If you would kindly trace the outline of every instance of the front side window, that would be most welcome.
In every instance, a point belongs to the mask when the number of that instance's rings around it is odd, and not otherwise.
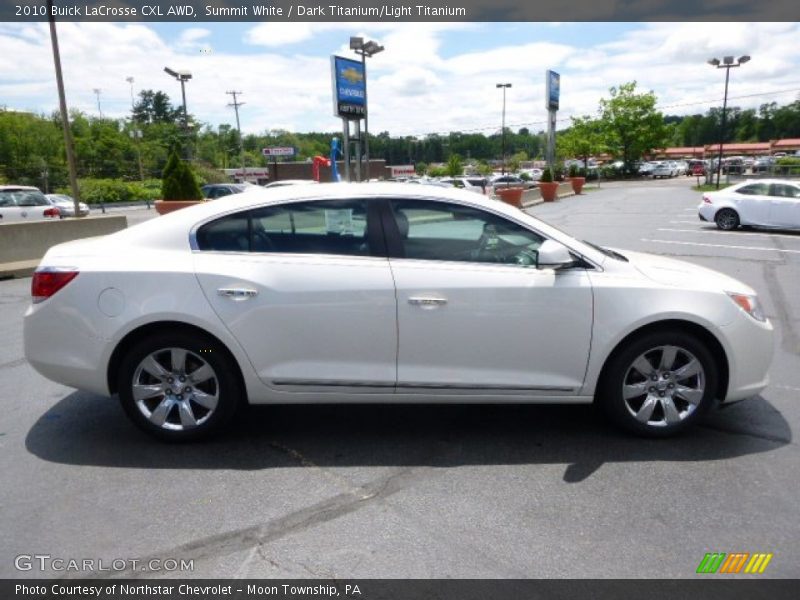
[[[328,254],[352,256],[371,256],[367,232],[367,200],[325,200],[304,202],[259,208],[226,216],[206,224],[199,228],[196,236],[197,246],[201,250],[274,253]]]
[[[767,195],[768,191],[768,185],[764,183],[754,183],[742,187],[737,190],[736,189],[736,193],[747,195]]]
[[[403,200],[392,200],[391,205],[403,245],[404,257],[410,259],[491,263],[527,266],[535,266],[538,258],[538,249],[545,238],[502,217],[477,209],[460,205],[433,201]]]
[[[795,198],[800,198],[800,188],[784,184],[772,184],[770,187],[770,191],[769,195],[774,197]]]

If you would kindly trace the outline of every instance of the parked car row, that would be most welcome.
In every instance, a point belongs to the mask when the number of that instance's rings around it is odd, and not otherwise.
[[[60,194],[43,194],[37,187],[5,185],[0,187],[0,223],[43,220],[70,217],[76,216],[74,200],[71,196]],[[86,216],[90,212],[87,204],[79,202],[78,216]]]

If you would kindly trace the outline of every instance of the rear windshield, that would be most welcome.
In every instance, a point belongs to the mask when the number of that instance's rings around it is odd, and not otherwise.
[[[27,190],[22,189],[18,190],[4,190],[0,191],[0,206],[37,206],[50,205],[43,193],[37,190]]]

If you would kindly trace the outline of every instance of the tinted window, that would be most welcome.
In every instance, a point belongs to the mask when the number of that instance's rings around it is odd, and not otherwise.
[[[306,202],[259,209],[253,212],[253,251],[324,254],[355,255],[370,255],[367,239],[367,203],[363,200],[327,200],[323,201]]]
[[[0,206],[15,206],[14,196],[12,192],[2,191],[0,194]]]
[[[196,236],[198,247],[202,250],[231,251],[246,252],[250,250],[249,229],[249,212],[242,212],[224,217],[202,226],[198,231]]]
[[[13,192],[17,205],[26,207],[35,206],[49,206],[50,204],[44,195],[39,190],[22,190]]]
[[[262,208],[227,216],[202,226],[197,233],[197,243],[200,250],[348,255],[353,256],[370,256],[370,247],[367,240],[367,202],[363,200],[336,200],[332,201],[314,201]]]
[[[769,195],[772,196],[790,198],[800,198],[800,188],[788,185],[780,184],[772,184],[770,187],[770,191]]]
[[[767,195],[768,191],[768,185],[764,183],[756,183],[747,185],[736,190],[736,193],[748,195]]]
[[[494,214],[460,205],[427,201],[407,201],[397,200],[391,202],[394,214],[403,243],[405,257],[413,259],[511,264],[530,266],[536,265],[538,249],[544,238],[514,223]]]

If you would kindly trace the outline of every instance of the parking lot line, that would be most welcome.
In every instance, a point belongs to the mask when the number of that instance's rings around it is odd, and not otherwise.
[[[641,238],[639,241],[651,243],[660,243],[676,245],[683,245],[709,247],[762,251],[772,251],[776,252],[800,254],[800,250],[787,250],[775,248],[738,245],[714,244],[709,243],[691,242],[668,240],[651,239]]]
[[[691,224],[696,225],[702,223],[699,219],[695,219],[697,220],[683,220],[669,221],[670,224]]]
[[[757,236],[773,238],[778,237],[800,240],[800,235],[769,233],[743,232],[732,232],[718,231],[714,229],[707,228],[701,229],[693,229],[689,230],[685,229],[667,228],[660,228],[656,231],[680,232],[709,234],[725,235],[733,237],[746,236]]]

